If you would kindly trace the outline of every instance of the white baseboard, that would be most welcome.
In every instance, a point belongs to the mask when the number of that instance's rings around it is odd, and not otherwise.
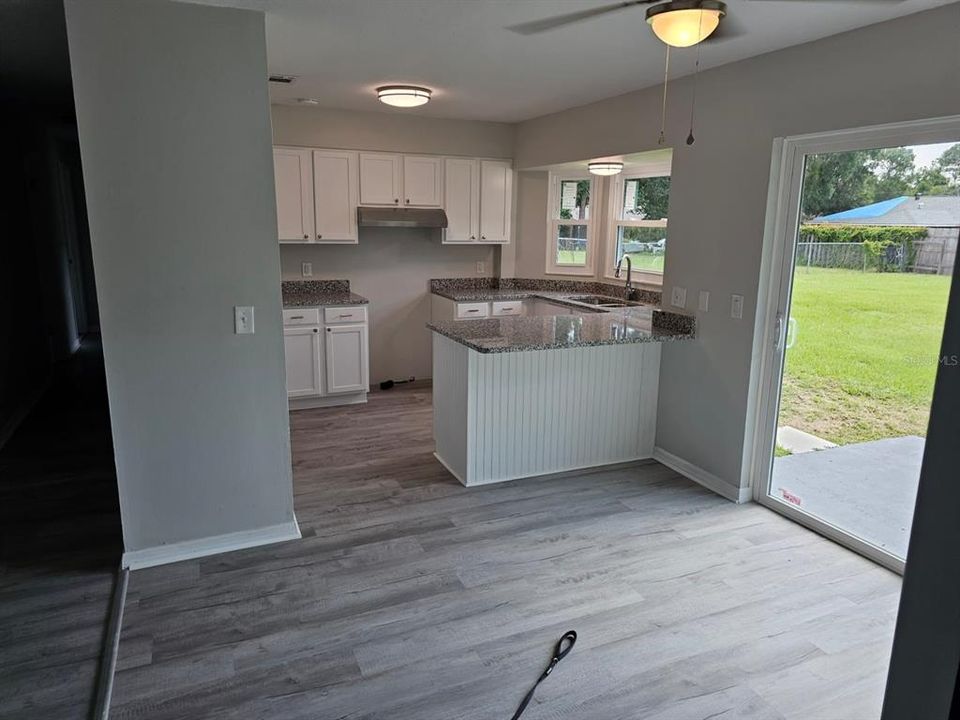
[[[259,546],[300,539],[302,535],[295,517],[288,522],[247,531],[242,531],[125,552],[122,557],[121,567],[135,570],[192,559]]]
[[[752,499],[752,492],[750,488],[738,488],[727,483],[717,476],[659,447],[654,447],[653,458],[664,465],[721,496],[736,503],[743,503]]]
[[[288,401],[290,411],[358,404],[362,404],[367,402],[367,392],[361,392],[353,394],[336,395],[313,398],[293,398]]]
[[[539,473],[535,472],[510,478],[492,478],[477,482],[466,483],[438,453],[434,452],[434,456],[448,472],[466,487],[475,487],[524,479],[536,479],[559,478],[568,476],[598,473],[640,466],[651,462],[651,456],[644,456],[629,460],[612,462],[598,465],[594,464],[581,466],[560,471],[545,473]]]

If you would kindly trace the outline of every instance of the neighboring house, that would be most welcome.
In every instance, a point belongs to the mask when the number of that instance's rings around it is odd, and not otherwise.
[[[955,259],[960,231],[960,196],[923,196],[915,197],[903,196],[812,219],[808,224],[832,224],[902,226],[925,227],[928,231],[926,239],[916,243],[917,253],[913,268],[917,271],[950,274]]]

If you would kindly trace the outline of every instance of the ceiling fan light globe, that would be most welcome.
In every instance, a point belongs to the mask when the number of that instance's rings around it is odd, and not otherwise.
[[[701,42],[708,37],[716,30],[725,11],[720,3],[696,2],[685,2],[682,0],[653,6],[648,11],[647,20],[656,36],[663,42],[673,47],[689,47]]]

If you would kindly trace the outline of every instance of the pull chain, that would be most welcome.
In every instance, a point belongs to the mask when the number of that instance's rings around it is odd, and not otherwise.
[[[697,91],[698,77],[700,65],[702,42],[698,42],[693,83],[692,97],[690,117],[690,127],[688,136],[685,143],[690,147],[695,143],[694,130],[694,121]],[[698,37],[700,37],[702,30],[702,22],[703,12],[701,9],[698,24]]]
[[[658,140],[658,144],[661,145],[665,143],[665,128],[668,86],[670,51],[670,46],[666,44],[666,57],[664,79],[664,84],[662,104],[662,110],[661,127]]]

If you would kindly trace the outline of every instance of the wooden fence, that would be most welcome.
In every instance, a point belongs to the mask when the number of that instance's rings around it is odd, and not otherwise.
[[[958,235],[960,235],[960,228],[929,228],[927,238],[913,242],[915,254],[913,263],[910,269],[914,272],[948,275],[952,273],[952,269],[957,256]]]

